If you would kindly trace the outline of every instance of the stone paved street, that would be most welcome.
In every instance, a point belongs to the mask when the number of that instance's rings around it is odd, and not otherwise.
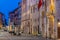
[[[39,36],[40,37],[36,36],[21,36],[23,35],[18,36],[14,36],[9,34],[8,32],[0,31],[0,40],[51,40],[49,39],[43,38]]]

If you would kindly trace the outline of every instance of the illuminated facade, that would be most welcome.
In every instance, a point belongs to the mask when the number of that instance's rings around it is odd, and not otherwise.
[[[24,33],[29,33],[35,35],[39,34],[38,33],[38,29],[39,24],[38,20],[39,22],[38,16],[39,18],[38,14],[37,3],[38,0],[32,1],[34,0],[23,0],[22,3],[22,17],[21,24],[21,28],[22,28]]]
[[[41,20],[39,21],[41,22],[40,26],[42,26],[41,29],[42,29],[42,33],[43,37],[56,38],[57,38],[57,24],[56,11],[56,6],[52,6],[51,7],[51,2],[52,0],[47,1],[45,0],[44,3],[46,5],[41,6],[43,7],[39,9],[41,10],[42,9],[44,10],[40,11]],[[55,2],[57,1],[54,0],[54,5],[57,4]]]
[[[29,34],[29,30],[30,24],[30,14],[26,12],[30,11],[26,9],[28,8],[29,9],[27,6],[27,0],[22,0],[22,13],[21,18],[22,16],[21,21],[21,28],[23,32],[24,33]]]
[[[40,29],[39,24],[39,18],[38,5],[38,0],[32,0],[28,1],[30,2],[29,6],[30,4],[30,23],[31,25],[30,29],[32,30],[30,30],[33,35],[38,35],[39,31],[39,27]]]
[[[29,32],[34,35],[41,33],[43,37],[51,37],[51,38],[57,38],[57,17],[56,17],[56,5],[55,4],[56,4],[56,0],[49,0],[48,2],[47,0],[43,0],[43,3],[38,12],[38,2],[39,2],[39,0],[24,0],[22,1],[22,19],[21,22],[22,22],[21,28],[23,29],[23,31],[25,31],[26,33],[29,33]],[[26,26],[27,24],[28,26]],[[29,23],[28,23],[29,20]],[[29,25],[28,25],[29,24]]]

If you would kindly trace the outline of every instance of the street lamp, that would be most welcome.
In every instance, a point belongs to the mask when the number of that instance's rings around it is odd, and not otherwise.
[[[58,26],[60,26],[60,22],[58,22]]]
[[[57,23],[60,25],[60,22]]]

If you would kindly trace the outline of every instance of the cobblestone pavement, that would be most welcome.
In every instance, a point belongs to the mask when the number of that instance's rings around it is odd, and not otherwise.
[[[14,36],[9,34],[8,32],[0,31],[0,40],[49,40],[51,39],[47,39],[40,36],[39,37],[37,36],[21,36],[23,35],[18,36]]]

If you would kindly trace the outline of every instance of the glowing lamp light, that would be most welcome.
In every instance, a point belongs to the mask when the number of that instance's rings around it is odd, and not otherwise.
[[[60,25],[60,22],[57,23]]]
[[[60,22],[58,22],[58,27],[60,27]]]

